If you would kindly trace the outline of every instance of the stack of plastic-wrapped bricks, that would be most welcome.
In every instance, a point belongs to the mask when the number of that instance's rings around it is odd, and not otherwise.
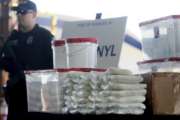
[[[88,69],[66,69],[62,70],[42,71],[31,72],[26,74],[27,83],[28,99],[28,110],[33,111],[44,112],[42,111],[53,113],[73,114],[77,113],[84,114],[112,114],[110,113],[117,114],[143,114],[145,109],[144,100],[145,102],[146,88],[146,84],[142,83],[143,82],[143,78],[137,75],[133,75],[130,71],[115,68],[111,68],[106,70]]]

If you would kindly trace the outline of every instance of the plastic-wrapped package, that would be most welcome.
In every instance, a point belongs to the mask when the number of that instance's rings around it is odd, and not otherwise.
[[[69,112],[72,114],[78,113],[83,114],[87,114],[94,113],[94,110],[91,108],[83,108],[85,107],[81,108],[71,109]]]
[[[81,92],[91,91],[91,87],[90,87],[89,83],[84,83],[86,84],[74,84],[73,86],[73,90],[80,92],[80,91],[80,90],[84,90],[82,91]]]
[[[119,83],[134,84],[139,83],[143,81],[143,78],[141,76],[129,75],[108,75],[106,80],[109,81],[110,81],[114,83]]]
[[[140,83],[142,84],[120,84],[109,82],[109,84],[100,85],[102,86],[100,87],[104,90],[108,90],[106,89],[111,90],[137,90],[146,89],[147,87],[147,85],[145,84]]]
[[[89,100],[94,102],[95,106],[95,113],[98,114],[106,114],[110,113],[119,114],[141,114],[144,112],[145,106],[143,103],[145,100],[146,88],[146,84],[142,84],[143,78],[140,76],[136,76],[131,74],[131,72],[127,70],[117,69],[113,68],[115,69],[110,69],[103,74],[100,73],[99,75],[94,72],[95,73],[95,77],[94,77],[96,81],[91,81],[91,85],[93,89],[92,89],[90,97],[89,95]],[[135,110],[133,111],[129,111],[129,109]]]
[[[26,79],[27,93],[28,97],[27,95],[28,103],[28,111],[42,111],[42,107],[43,107],[41,99],[41,87],[42,89],[41,79],[39,75],[35,73],[31,74],[26,74]]]
[[[63,85],[64,89],[64,94],[65,106],[64,110],[66,110],[66,112],[75,113],[81,112],[79,110],[83,109],[82,105],[84,105],[84,109],[87,108],[87,103],[89,103],[88,97],[90,93],[91,89],[90,85],[89,84],[89,79],[87,77],[87,73],[83,71],[82,72],[78,71],[71,71],[67,73],[66,72],[65,78],[66,76],[66,81],[64,82],[65,84]]]
[[[107,97],[101,96],[100,95],[96,97],[92,96],[89,96],[89,98],[91,101],[95,101],[95,103],[101,102],[104,103],[102,102],[106,103],[110,102],[121,103],[141,103],[145,101],[145,96],[129,96],[125,97],[117,96],[109,96]]]
[[[71,100],[70,96],[72,95],[73,87],[73,82],[71,81],[72,80],[67,78],[67,74],[69,71],[70,70],[66,71],[67,70],[63,71],[65,70],[59,70],[60,77],[59,82],[59,86],[61,86],[62,90],[62,92],[61,90],[63,96],[62,99],[63,102],[62,107],[62,113],[68,113],[69,107],[70,109],[72,105],[71,104]]]
[[[113,96],[105,97],[101,96],[97,99],[100,101],[112,102],[121,103],[141,103],[145,101],[145,96],[129,96],[125,97]]]
[[[73,71],[69,71],[67,74],[66,72],[66,76],[74,82],[76,83],[85,82],[82,80],[86,79],[85,75],[86,73],[81,72],[77,71],[79,72]]]
[[[109,103],[100,103],[96,104],[96,114],[143,114],[145,109],[145,105],[141,103],[128,103],[124,104],[114,103],[113,104],[111,103],[107,104]]]
[[[77,97],[87,97],[90,93],[90,91],[82,91],[76,92],[78,91],[72,91],[72,94],[76,96]]]
[[[147,90],[144,89],[140,90],[124,90],[118,91],[114,90],[116,91],[111,91],[111,90],[99,92],[99,95],[106,96],[104,97],[113,96],[123,97],[130,96],[145,96],[147,92],[145,91]],[[91,93],[97,95],[97,93],[95,92],[93,92]]]
[[[95,101],[90,99],[89,100],[89,96],[92,96],[92,91],[97,91],[101,82],[98,79],[97,81],[97,76],[101,74],[100,73],[104,72],[106,70],[100,70],[102,69],[97,70],[96,69],[92,70],[89,70],[87,74],[87,70],[85,71],[75,71],[67,73],[66,76],[69,81],[66,82],[72,83],[71,84],[72,89],[69,90],[66,88],[66,92],[68,90],[68,94],[65,95],[66,107],[67,108],[66,110],[70,113],[74,113],[89,114],[94,112],[95,114]],[[98,75],[96,74],[94,73],[98,73]]]
[[[65,113],[67,112],[66,101],[70,99],[70,97],[72,94],[73,88],[73,84],[72,80],[67,77],[67,73],[68,74],[70,70],[68,69],[59,69],[57,70],[59,74],[59,82],[58,84],[61,89],[59,89],[62,96],[61,95],[62,105],[62,109],[61,113]]]
[[[58,81],[48,81],[46,85],[43,86],[43,97],[46,104],[45,107],[46,105],[46,110],[44,111],[49,112],[53,112],[57,113],[55,112],[60,112],[61,105],[62,103],[61,104],[62,100],[61,102],[60,97],[61,94],[59,93],[60,89],[59,91]]]
[[[34,105],[34,103],[28,103],[28,111],[31,112],[38,111],[42,111],[42,106],[43,105],[39,104]]]
[[[126,69],[114,68],[110,68],[107,70],[107,74],[116,75],[131,75],[132,73],[132,72]]]
[[[42,99],[43,98],[45,102],[43,103],[47,104],[43,106],[46,106],[46,109],[43,109],[47,112],[51,112],[56,113],[61,112],[62,106],[62,99],[61,88],[58,83],[59,79],[59,75],[57,71],[52,71],[54,72],[45,72],[41,74],[43,74],[42,78],[43,77],[42,81],[43,85],[43,95]]]
[[[82,107],[87,108],[94,108],[94,105],[96,104],[90,103],[88,102],[90,101],[84,100],[82,101],[74,102],[70,101],[66,101],[65,104],[69,104],[72,106],[70,107],[76,108],[81,107],[79,108],[84,108]]]
[[[65,113],[65,114],[69,113],[74,114],[74,113],[87,114],[106,114],[110,113],[121,114],[139,114],[144,112],[145,107],[143,103],[145,100],[146,88],[146,84],[142,84],[142,77],[138,76],[131,75],[129,71],[123,71],[119,76],[119,69],[114,69],[115,71],[111,71],[111,75],[109,71],[102,71],[86,69],[60,69],[62,70],[42,71],[37,71],[28,75],[27,84],[29,85],[27,89],[31,92],[35,90],[37,96],[41,96],[39,98],[35,96],[31,95],[31,101],[28,101],[29,108],[34,111],[42,112],[42,111],[46,112],[55,113]],[[39,83],[35,85],[38,90],[34,89],[33,85],[29,84],[33,81],[37,82],[37,78]],[[40,100],[37,106],[36,101]]]
[[[28,111],[39,112],[43,112],[41,111],[48,112],[60,112],[62,107],[61,106],[61,102],[62,102],[60,98],[62,98],[59,96],[61,96],[58,83],[59,77],[59,75],[57,71],[53,70],[43,71],[43,70],[41,71],[31,71],[27,72],[26,77],[28,101]],[[32,107],[37,107],[39,108],[34,108]]]
[[[89,76],[90,82],[89,83],[92,89],[97,91],[102,88],[100,88],[100,87],[104,79],[106,82],[107,77],[105,76],[107,76],[105,72],[100,72],[102,71],[98,72],[100,71],[92,71]]]

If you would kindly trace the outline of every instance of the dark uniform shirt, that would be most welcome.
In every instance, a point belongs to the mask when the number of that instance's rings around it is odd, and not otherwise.
[[[47,30],[37,25],[36,25],[32,31],[26,33],[19,31],[14,30],[11,34],[11,36],[10,36],[5,44],[1,54],[3,54],[1,58],[1,60],[6,61],[0,63],[5,65],[0,67],[1,69],[5,69],[7,65],[7,70],[10,74],[10,78],[5,89],[5,96],[8,106],[8,120],[26,120],[31,118],[34,119],[34,114],[31,114],[27,112],[27,97],[26,84],[25,77],[23,71],[26,70],[33,70],[52,69],[53,67],[53,61],[51,45],[51,40],[53,39],[53,35]]]
[[[16,61],[21,65],[23,70],[34,70],[45,69],[49,69],[53,68],[53,61],[51,45],[51,40],[53,39],[53,35],[47,30],[37,25],[36,25],[33,30],[30,31],[25,33],[20,31],[13,31],[11,35],[8,39],[7,44],[4,50],[4,55],[7,56],[11,56],[15,57]],[[11,49],[11,53],[10,53],[8,49]]]

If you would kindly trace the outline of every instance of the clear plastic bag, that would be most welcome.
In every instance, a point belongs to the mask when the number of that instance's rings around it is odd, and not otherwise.
[[[37,112],[43,111],[46,112],[57,112],[57,113],[61,112],[62,106],[62,102],[61,91],[58,83],[59,79],[59,75],[58,72],[54,71],[34,71],[32,72],[28,72],[30,73],[26,74],[26,78],[28,101],[28,111]]]

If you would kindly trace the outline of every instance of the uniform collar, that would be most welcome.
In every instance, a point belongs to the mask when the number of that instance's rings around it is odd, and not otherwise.
[[[34,27],[31,31],[27,32],[25,32],[19,31],[23,34],[28,34],[33,32],[40,26],[37,24],[36,23]]]

